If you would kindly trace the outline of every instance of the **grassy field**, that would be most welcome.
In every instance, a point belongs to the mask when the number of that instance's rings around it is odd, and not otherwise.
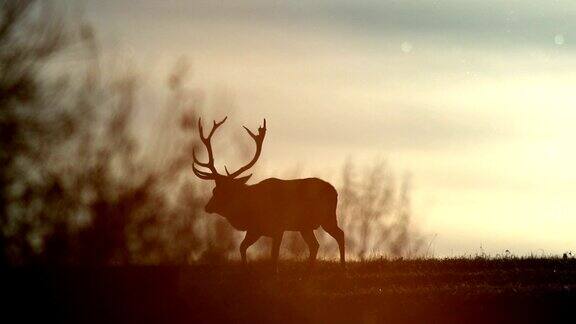
[[[272,275],[267,264],[263,262],[252,263],[247,271],[237,263],[215,265],[84,268],[34,268],[2,269],[2,314],[26,319],[37,318],[54,319],[59,322],[138,323],[154,321],[167,323],[236,322],[273,322],[324,323],[351,322],[375,323],[382,322],[533,322],[570,321],[576,311],[576,259],[508,258],[504,259],[466,258],[437,260],[375,260],[367,262],[350,262],[344,272],[336,263],[320,262],[312,273],[308,274],[303,262],[282,262],[278,274]]]

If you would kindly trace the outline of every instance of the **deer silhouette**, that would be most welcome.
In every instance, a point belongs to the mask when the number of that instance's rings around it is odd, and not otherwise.
[[[205,207],[205,212],[218,214],[226,218],[235,229],[247,232],[239,247],[242,263],[247,264],[246,250],[262,236],[272,237],[273,242],[271,252],[272,265],[276,271],[280,245],[285,231],[299,231],[309,249],[309,267],[315,263],[319,245],[313,230],[321,226],[325,231],[335,238],[338,244],[341,264],[345,265],[345,247],[344,232],[338,227],[336,214],[337,202],[337,192],[331,184],[317,178],[286,180],[270,178],[253,185],[246,184],[251,175],[239,177],[253,166],[260,156],[266,131],[266,119],[256,135],[244,126],[244,128],[256,143],[256,152],[249,163],[231,174],[225,166],[226,175],[219,174],[215,166],[211,139],[217,129],[226,121],[227,117],[219,122],[214,121],[212,129],[205,138],[201,119],[198,120],[198,129],[201,141],[207,149],[208,162],[200,162],[193,150],[193,172],[199,179],[216,181],[211,198]],[[198,169],[202,167],[205,171]]]

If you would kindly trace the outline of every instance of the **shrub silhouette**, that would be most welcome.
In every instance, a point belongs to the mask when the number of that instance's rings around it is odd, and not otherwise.
[[[407,175],[399,185],[394,181],[393,174],[383,161],[377,161],[371,166],[362,166],[363,176],[357,177],[354,164],[349,160],[342,169],[342,184],[339,189],[340,197],[339,211],[346,232],[351,233],[349,242],[352,253],[362,260],[366,259],[372,254],[384,254],[394,257],[410,257],[422,252],[423,240],[411,227],[411,214],[409,183]]]
[[[173,184],[190,159],[190,140],[178,144],[184,148],[170,154],[160,165],[152,166],[141,158],[142,150],[130,127],[136,105],[138,86],[136,76],[128,73],[117,76],[104,74],[96,40],[90,27],[73,24],[65,26],[38,1],[17,1],[5,3],[1,8],[3,16],[0,32],[0,63],[4,72],[0,84],[0,104],[2,139],[0,155],[3,167],[0,176],[1,185],[0,248],[3,264],[42,263],[69,263],[100,264],[140,262],[188,262],[195,250],[202,247],[194,228],[200,214],[196,202],[204,189],[189,186],[180,191],[176,207],[169,205],[164,190]],[[65,59],[69,52],[85,53],[80,59],[86,63],[79,73],[61,76],[55,80],[45,77],[46,71],[58,64],[54,58]],[[185,102],[179,69],[169,77],[171,98],[168,109],[180,116]],[[191,110],[177,120],[187,132],[185,119],[195,111]],[[178,141],[171,137],[163,141]]]

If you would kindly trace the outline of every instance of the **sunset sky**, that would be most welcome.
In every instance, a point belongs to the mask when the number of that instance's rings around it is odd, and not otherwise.
[[[205,90],[208,95],[226,93],[237,110],[218,136],[241,134],[243,124],[255,129],[264,117],[268,120],[268,132],[260,164],[265,173],[255,169],[255,178],[286,174],[286,170],[301,165],[301,176],[320,176],[337,183],[340,167],[349,158],[363,166],[378,158],[385,159],[396,174],[411,173],[416,225],[427,236],[437,257],[481,253],[502,253],[507,249],[516,254],[562,253],[576,248],[576,152],[572,143],[576,137],[576,2],[543,0],[521,1],[290,1],[82,0],[81,14],[94,25],[105,49],[127,59],[141,70],[147,89],[164,87],[167,74],[181,57],[186,56],[192,65],[189,85]],[[157,118],[153,105],[163,101],[152,94],[143,111],[143,121],[152,126]]]

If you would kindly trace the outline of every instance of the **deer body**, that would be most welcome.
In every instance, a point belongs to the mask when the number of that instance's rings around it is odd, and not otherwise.
[[[280,231],[299,231],[316,229],[320,226],[335,220],[337,200],[337,193],[333,186],[322,180],[314,178],[291,180],[284,180],[271,178],[253,185],[245,185],[240,191],[236,197],[230,197],[231,202],[228,208],[214,211],[227,219],[234,228],[243,231],[250,231],[263,236],[272,236]],[[207,208],[208,212],[214,209]]]
[[[308,246],[310,253],[309,262],[311,267],[315,260],[319,246],[313,231],[321,226],[328,233],[335,238],[338,243],[341,263],[345,263],[345,253],[344,234],[337,224],[336,210],[337,204],[337,193],[334,187],[325,181],[315,178],[285,180],[270,178],[253,185],[245,185],[250,176],[238,177],[245,171],[251,168],[259,158],[266,131],[266,119],[256,135],[244,127],[256,143],[256,152],[252,161],[232,174],[226,169],[227,175],[219,174],[214,165],[214,158],[210,140],[217,128],[225,122],[226,118],[219,123],[215,122],[213,127],[208,136],[204,137],[201,121],[198,122],[199,133],[208,153],[208,162],[200,162],[193,153],[194,162],[193,169],[195,175],[204,180],[215,180],[216,186],[213,191],[213,195],[205,208],[206,212],[218,214],[226,218],[233,227],[242,231],[246,231],[246,235],[240,246],[240,252],[243,263],[247,263],[246,250],[262,236],[267,236],[273,239],[271,258],[276,269],[280,245],[284,231],[299,231]],[[209,169],[209,171],[197,170],[196,165]]]

